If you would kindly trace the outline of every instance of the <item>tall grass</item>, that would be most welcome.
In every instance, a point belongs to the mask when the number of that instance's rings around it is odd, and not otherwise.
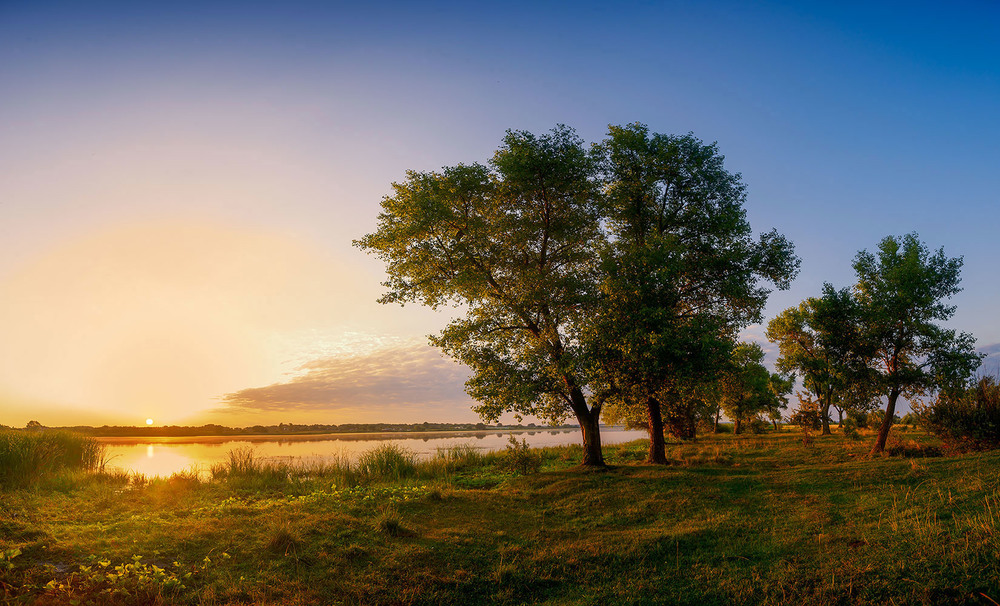
[[[365,477],[375,479],[401,479],[415,476],[417,471],[417,461],[414,453],[391,443],[385,442],[363,453],[359,456],[357,468],[360,474]]]
[[[0,431],[0,488],[4,489],[30,486],[39,480],[66,471],[94,471],[104,467],[105,446],[93,438],[60,431],[49,431],[33,432],[18,430]]]

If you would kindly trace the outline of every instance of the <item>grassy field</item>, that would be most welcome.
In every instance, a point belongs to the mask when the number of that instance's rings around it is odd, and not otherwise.
[[[1000,453],[940,457],[924,434],[894,429],[896,457],[867,458],[871,436],[855,441],[838,435],[806,439],[794,430],[759,436],[707,436],[695,443],[668,445],[669,466],[644,465],[645,442],[607,447],[608,470],[576,468],[580,447],[486,455],[456,449],[429,463],[414,463],[402,453],[374,453],[363,463],[299,469],[263,464],[247,452],[237,453],[206,482],[191,474],[155,480],[97,473],[65,472],[25,488],[0,491],[0,600],[11,603],[68,604],[474,604],[478,603],[605,604],[927,604],[1000,603]]]

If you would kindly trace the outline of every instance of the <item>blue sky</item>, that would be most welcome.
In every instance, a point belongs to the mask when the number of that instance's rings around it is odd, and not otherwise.
[[[382,267],[349,245],[373,227],[379,200],[406,171],[488,159],[508,128],[542,131],[565,122],[590,141],[600,140],[608,125],[639,121],[659,132],[687,133],[718,143],[730,170],[742,173],[749,188],[748,215],[756,231],[776,228],[792,239],[804,264],[791,290],[773,295],[767,317],[818,292],[824,280],[845,287],[853,281],[852,257],[885,236],[916,231],[929,246],[966,259],[953,327],[974,333],[984,348],[1000,344],[1000,324],[996,320],[1000,170],[1000,7],[994,3],[815,3],[731,2],[541,3],[239,3],[11,2],[0,3],[0,119],[0,285],[6,301],[0,322],[8,337],[0,350],[0,423],[21,424],[27,405],[61,419],[120,419],[124,415],[218,419],[223,394],[317,376],[315,362],[353,351],[354,362],[336,368],[374,368],[443,325],[443,316],[421,309],[389,309],[375,304]],[[449,383],[432,409],[423,405],[434,386],[413,386],[414,399],[361,407],[334,402],[295,414],[364,419],[392,414],[415,420],[469,420],[468,404]],[[229,366],[173,364],[191,388],[177,389],[156,369],[193,351],[206,360],[233,358]],[[142,384],[121,384],[121,368],[170,394],[141,404]],[[248,254],[235,259],[216,243],[235,242]],[[136,362],[135,347],[149,351],[147,362]],[[252,298],[252,312],[229,311]],[[274,266],[257,276],[263,257]]]

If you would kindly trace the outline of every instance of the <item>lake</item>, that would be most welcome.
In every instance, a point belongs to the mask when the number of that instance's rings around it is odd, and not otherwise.
[[[579,429],[541,429],[534,430],[405,433],[325,434],[279,436],[226,436],[138,438],[116,437],[97,438],[106,446],[107,467],[138,473],[149,477],[158,476],[167,477],[174,473],[193,470],[205,475],[212,465],[227,459],[229,450],[250,447],[258,457],[268,460],[311,463],[328,461],[340,457],[356,459],[359,454],[387,441],[413,451],[419,459],[433,458],[439,448],[447,448],[458,445],[469,445],[484,451],[503,450],[508,444],[509,436],[514,435],[519,442],[523,438],[532,447],[556,446],[582,443]],[[602,445],[614,444],[648,437],[645,431],[607,427],[601,429]]]

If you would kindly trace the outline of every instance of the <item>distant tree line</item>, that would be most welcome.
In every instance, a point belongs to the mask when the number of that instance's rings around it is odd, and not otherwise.
[[[142,426],[72,426],[53,428],[96,437],[145,437],[278,435],[346,433],[436,432],[441,431],[477,431],[523,429],[567,429],[575,426],[548,426],[540,427],[533,423],[525,425],[515,425],[475,423],[436,423],[425,422],[408,424],[394,423],[337,424],[299,424],[281,423],[277,425],[257,425],[245,427],[229,427],[216,424],[207,424],[199,426],[160,426],[156,427]],[[38,431],[49,429],[36,421],[30,421],[26,427],[27,430]]]

